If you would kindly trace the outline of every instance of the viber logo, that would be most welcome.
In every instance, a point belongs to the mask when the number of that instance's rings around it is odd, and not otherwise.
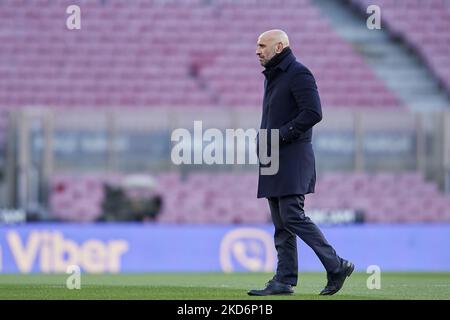
[[[273,239],[270,234],[263,230],[255,228],[239,228],[231,231],[225,235],[221,243],[220,252],[220,259],[222,270],[225,272],[232,272],[241,269],[254,272],[269,272],[273,271],[275,264],[275,253],[273,247]]]
[[[96,239],[89,239],[80,244],[70,239],[65,239],[62,233],[58,231],[35,230],[30,232],[27,240],[22,240],[18,232],[14,231],[9,231],[6,236],[7,243],[11,252],[17,267],[20,272],[25,273],[31,272],[34,264],[37,260],[39,267],[39,271],[48,273],[53,272],[64,273],[69,265],[78,265],[87,272],[97,273],[108,272],[116,273],[120,271],[121,267],[121,259],[123,254],[128,251],[129,247],[128,242],[122,239],[103,241]]]

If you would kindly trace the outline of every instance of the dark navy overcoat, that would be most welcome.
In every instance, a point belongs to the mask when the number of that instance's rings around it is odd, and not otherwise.
[[[314,192],[316,179],[315,160],[312,144],[312,127],[322,119],[321,104],[315,80],[310,70],[296,60],[295,56],[290,51],[273,69],[263,71],[265,77],[262,119],[260,129],[279,129],[280,136],[279,159],[279,168],[277,173],[273,175],[261,175],[261,168],[264,164],[259,163],[259,176],[257,198],[270,197],[278,197],[295,194],[306,194]],[[268,147],[270,150],[270,138]]]

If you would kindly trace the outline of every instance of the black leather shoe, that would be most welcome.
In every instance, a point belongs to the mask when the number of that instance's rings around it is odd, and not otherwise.
[[[320,295],[332,295],[338,292],[342,287],[346,278],[350,276],[354,270],[354,264],[348,261],[344,260],[342,262],[342,267],[340,272],[336,273],[328,273],[327,276],[328,281],[326,286],[320,293]]]
[[[254,289],[249,291],[248,290],[248,295],[253,296],[257,296],[278,295],[290,295],[294,293],[293,287],[291,285],[282,283],[273,279],[267,283],[265,288],[261,290]]]

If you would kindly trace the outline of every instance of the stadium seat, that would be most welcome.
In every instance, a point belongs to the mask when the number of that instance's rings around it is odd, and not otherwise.
[[[351,209],[363,211],[368,222],[419,222],[450,221],[450,196],[440,192],[434,183],[426,181],[422,175],[416,172],[395,174],[385,173],[374,174],[362,173],[329,173],[320,175],[315,193],[306,196],[305,210],[324,209]],[[191,173],[182,178],[177,172],[169,172],[158,175],[158,192],[162,195],[164,202],[162,214],[158,218],[158,222],[177,223],[181,222],[198,223],[262,223],[270,221],[270,215],[265,199],[256,199],[257,175],[248,173]],[[107,176],[56,176],[51,179],[51,211],[54,217],[66,221],[94,221],[101,213],[101,202],[103,198],[103,182],[118,183],[124,178],[119,175]],[[215,183],[211,184],[212,179]]]

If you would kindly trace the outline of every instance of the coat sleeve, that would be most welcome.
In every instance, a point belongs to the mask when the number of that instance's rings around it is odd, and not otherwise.
[[[290,89],[295,99],[296,104],[299,109],[299,113],[296,117],[280,128],[280,135],[281,143],[289,143],[294,141],[300,137],[305,132],[322,120],[322,115],[320,99],[314,77],[309,71],[302,71],[293,76],[293,78],[290,84]]]

